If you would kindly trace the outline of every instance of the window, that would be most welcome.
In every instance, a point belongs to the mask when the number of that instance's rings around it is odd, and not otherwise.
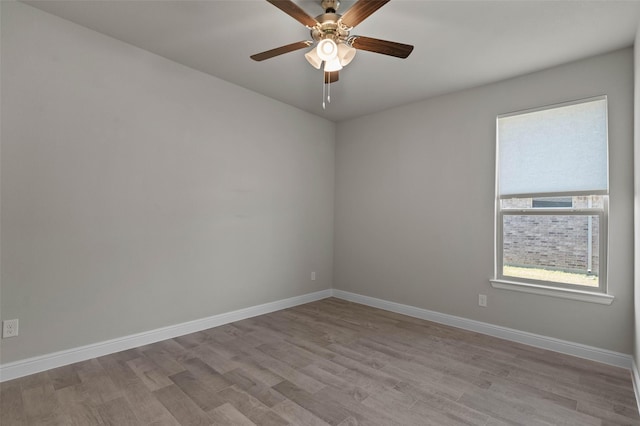
[[[606,293],[608,185],[607,98],[605,96],[503,115],[497,117],[496,252],[496,279],[492,282],[540,289],[557,290],[566,293]]]

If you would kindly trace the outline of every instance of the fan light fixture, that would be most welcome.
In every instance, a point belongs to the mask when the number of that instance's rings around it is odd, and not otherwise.
[[[320,44],[306,53],[305,56],[310,65],[317,69],[321,68],[323,61],[325,62],[324,71],[329,72],[338,71],[351,62],[355,56],[357,50],[343,42],[337,44],[335,50],[331,44],[336,45],[332,40],[326,39],[328,42],[321,46]],[[325,59],[327,57],[326,52],[331,50],[335,51],[335,56]]]
[[[305,58],[306,58],[310,65],[319,70],[321,66],[323,61],[322,60],[319,56],[316,48],[312,48],[309,52],[305,54]]]
[[[306,60],[316,69],[323,69],[323,108],[325,108],[325,101],[330,102],[330,85],[339,80],[339,71],[353,60],[358,49],[405,59],[412,51],[414,46],[363,36],[350,34],[351,30],[391,0],[358,0],[343,14],[337,13],[341,0],[319,0],[324,13],[315,17],[310,16],[292,0],[265,0],[293,18],[310,30],[311,39],[296,42],[249,56],[256,61],[261,61],[290,52],[310,47],[316,43],[305,55]]]
[[[356,49],[350,46],[345,43],[340,43],[338,46],[338,57],[342,66],[348,65],[354,58],[357,51]]]

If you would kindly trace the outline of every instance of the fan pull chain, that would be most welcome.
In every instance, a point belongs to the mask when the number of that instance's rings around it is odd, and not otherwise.
[[[323,109],[326,109],[326,104],[331,102],[331,77],[329,73],[325,72],[323,72],[323,101],[322,103]],[[326,103],[325,102],[326,99]]]
[[[325,99],[325,95],[326,77],[325,73],[323,73],[323,92],[322,97],[323,101],[322,104],[323,110],[326,109]]]

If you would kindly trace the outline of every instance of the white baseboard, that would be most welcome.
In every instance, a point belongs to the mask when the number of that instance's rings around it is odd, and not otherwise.
[[[638,411],[640,414],[640,373],[638,369],[638,366],[634,360],[632,363],[632,368],[631,372],[632,376],[632,380],[635,394],[636,400],[638,407]]]
[[[606,364],[631,370],[632,366],[632,357],[629,355],[594,347],[499,326],[451,315],[441,313],[411,306],[344,291],[333,289],[332,295],[338,298],[406,315],[492,336],[528,345],[599,362]]]
[[[80,347],[35,357],[0,365],[0,382],[6,381],[58,367],[157,342],[177,337],[260,315],[323,299],[331,296],[332,290],[328,289],[312,293],[250,307],[205,318],[127,336]]]

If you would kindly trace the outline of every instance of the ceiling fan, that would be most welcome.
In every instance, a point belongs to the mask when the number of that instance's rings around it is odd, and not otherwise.
[[[414,46],[405,44],[356,35],[349,35],[351,30],[391,0],[359,0],[342,15],[338,14],[339,0],[321,0],[320,5],[326,12],[314,18],[309,15],[291,0],[266,0],[307,27],[313,40],[304,40],[252,55],[251,59],[261,61],[294,51],[306,48],[316,44],[305,56],[309,63],[319,70],[324,62],[324,83],[328,84],[339,80],[339,71],[353,59],[358,49],[405,59],[412,51]]]

